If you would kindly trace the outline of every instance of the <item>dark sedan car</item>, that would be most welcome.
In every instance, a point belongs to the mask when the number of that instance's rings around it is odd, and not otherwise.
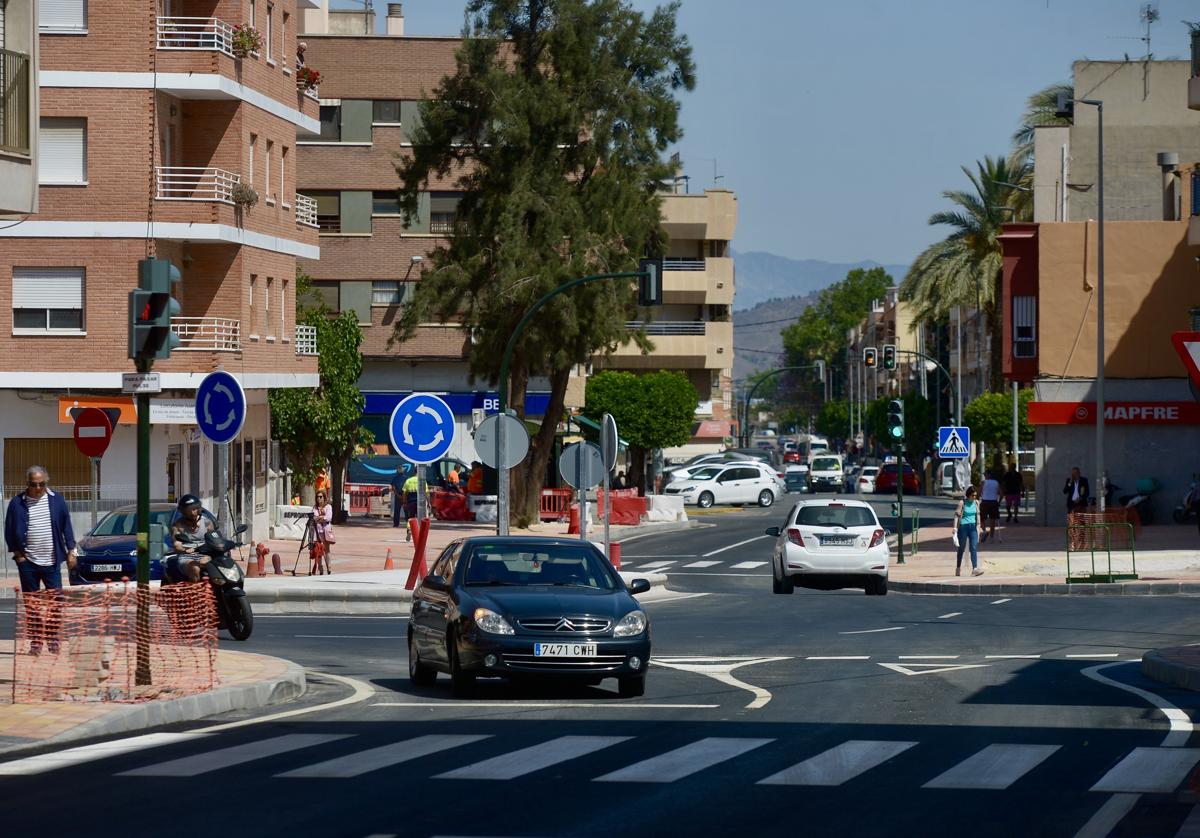
[[[90,532],[77,542],[77,566],[70,576],[71,584],[85,584],[136,578],[137,546],[136,506],[131,505],[118,508],[106,514]],[[176,505],[168,503],[153,503],[151,507],[151,521],[169,528],[176,514]],[[161,580],[162,572],[159,562],[151,561],[151,580]]]
[[[649,621],[633,595],[650,589],[647,580],[636,579],[628,587],[601,552],[588,542],[573,539],[536,537],[476,537],[450,543],[414,592],[408,634],[409,674],[415,685],[430,685],[441,671],[450,675],[455,696],[472,695],[476,678],[537,676],[580,680],[594,684],[615,676],[621,697],[643,696],[651,646]]]

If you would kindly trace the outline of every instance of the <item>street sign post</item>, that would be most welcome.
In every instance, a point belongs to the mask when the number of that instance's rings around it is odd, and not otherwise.
[[[618,430],[614,417],[610,414],[604,413],[601,424],[601,450],[604,468],[603,482],[604,496],[604,548],[605,556],[611,559],[610,525],[612,504],[611,485],[611,473],[616,464],[619,442]]]
[[[453,412],[445,401],[436,395],[428,393],[413,393],[399,402],[393,410],[389,423],[389,436],[392,447],[402,457],[417,466],[418,486],[418,518],[422,520],[427,517],[425,467],[447,455],[455,439],[456,431]]]
[[[963,426],[944,426],[939,428],[938,456],[942,459],[965,459],[969,457],[970,447],[970,428]]]
[[[98,489],[97,470],[99,461],[111,441],[113,429],[109,414],[98,408],[90,407],[79,411],[75,418],[74,439],[78,450],[90,459],[90,500],[91,524],[94,529],[98,521]]]
[[[589,442],[578,442],[566,447],[560,456],[558,465],[560,473],[566,482],[579,491],[580,525],[580,538],[586,541],[586,527],[587,513],[586,492],[600,483],[605,473],[603,456],[600,448]]]
[[[483,463],[494,469],[510,469],[521,463],[526,457],[529,447],[529,436],[524,424],[514,417],[501,414],[494,414],[484,419],[474,433],[474,440],[477,453]],[[503,436],[503,449],[501,445],[500,425],[505,425]]]

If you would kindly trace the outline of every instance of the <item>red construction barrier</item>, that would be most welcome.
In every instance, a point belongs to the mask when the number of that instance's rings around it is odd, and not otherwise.
[[[465,521],[472,521],[473,517],[468,508],[467,496],[458,492],[437,490],[433,493],[431,505],[434,517],[440,520]]]
[[[545,521],[561,521],[566,520],[576,491],[569,489],[543,489],[540,501],[540,520]]]
[[[425,559],[425,549],[430,527],[430,520],[427,516],[419,521],[410,520],[409,524],[414,546],[414,555],[409,574],[405,586],[406,590],[413,590],[418,580],[424,578],[427,574]]]
[[[612,493],[612,516],[609,523],[616,525],[635,526],[639,524],[648,511],[648,502],[646,498],[637,496],[636,490],[617,490]],[[605,502],[604,492],[599,492],[597,499],[597,520],[602,520],[604,512]],[[630,491],[632,494],[617,494],[618,491]]]
[[[347,484],[346,490],[349,495],[350,502],[348,514],[352,515],[368,515],[370,507],[370,498],[375,497],[387,496],[391,491],[390,486],[385,486],[370,484]]]

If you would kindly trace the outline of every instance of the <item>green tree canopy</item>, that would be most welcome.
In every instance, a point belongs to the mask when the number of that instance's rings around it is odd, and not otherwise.
[[[814,431],[830,440],[847,438],[849,434],[849,404],[847,400],[824,401],[814,421]]]
[[[973,440],[1007,447],[1011,445],[1012,427],[1012,392],[993,392],[981,395],[964,406],[964,424],[970,428]],[[1035,431],[1028,421],[1028,403],[1033,400],[1035,392],[1031,387],[1018,391],[1018,441],[1032,441]]]
[[[620,436],[630,443],[630,483],[644,490],[644,462],[646,453],[653,449],[684,445],[691,437],[698,397],[696,389],[683,373],[662,371],[643,375],[620,371],[603,371],[591,377],[587,382],[584,415],[598,423],[606,412],[615,418]]]
[[[891,276],[881,267],[867,269],[854,269],[842,280],[821,291],[815,304],[804,311],[796,322],[782,330],[785,364],[791,366],[810,364],[819,359],[825,360],[827,364],[840,364],[844,358],[847,332],[859,324],[869,311],[872,301],[883,298],[887,290],[894,284]]]
[[[412,137],[413,149],[398,160],[402,208],[410,219],[418,213],[421,191],[450,186],[462,194],[449,244],[434,249],[413,300],[397,323],[396,338],[409,337],[422,321],[460,322],[473,336],[469,359],[472,374],[496,382],[504,348],[518,321],[536,300],[575,277],[635,269],[640,256],[664,251],[659,188],[674,168],[663,160],[666,149],[681,138],[677,92],[694,87],[694,68],[688,40],[676,31],[677,2],[643,15],[621,0],[470,0],[454,75],[446,78],[421,105],[422,122]],[[539,499],[572,366],[611,351],[630,337],[624,323],[635,318],[635,283],[614,281],[584,285],[547,303],[523,332],[512,363],[510,402],[520,415],[530,375],[548,376],[551,389],[545,420],[513,482],[513,518],[518,524],[537,519]],[[643,348],[650,346],[644,334],[634,337]]]

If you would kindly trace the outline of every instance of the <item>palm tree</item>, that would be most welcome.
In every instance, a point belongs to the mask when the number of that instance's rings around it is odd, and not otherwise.
[[[1022,163],[1033,158],[1035,127],[1071,125],[1071,119],[1056,115],[1057,102],[1060,94],[1065,94],[1073,98],[1074,94],[1072,83],[1060,82],[1048,86],[1032,94],[1027,100],[1026,109],[1022,116],[1020,126],[1012,136],[1013,154]]]
[[[942,320],[956,306],[973,307],[986,314],[993,336],[1001,333],[1000,311],[998,305],[1002,272],[1002,250],[998,237],[1005,222],[1028,218],[1018,205],[1026,193],[1016,188],[1025,166],[1013,158],[987,157],[976,163],[976,171],[961,167],[972,189],[944,191],[942,195],[954,205],[953,209],[937,212],[930,217],[929,225],[947,225],[952,230],[946,238],[933,244],[918,256],[901,285],[901,297],[913,305],[914,322]],[[992,341],[990,386],[994,389],[1001,386],[1001,340]]]

